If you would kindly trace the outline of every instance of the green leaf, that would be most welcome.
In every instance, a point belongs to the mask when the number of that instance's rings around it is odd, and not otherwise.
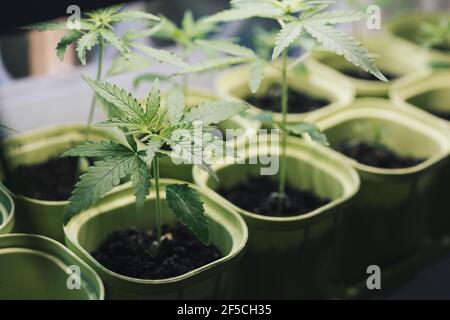
[[[106,141],[90,142],[88,141],[73,148],[65,152],[60,156],[65,157],[92,157],[115,158],[121,158],[133,155],[133,151],[121,144],[116,143],[111,141]]]
[[[143,82],[152,82],[156,80],[159,80],[164,81],[169,79],[170,78],[165,75],[156,73],[148,73],[137,76],[133,81],[133,87],[136,88]]]
[[[41,22],[43,23],[38,23],[26,26],[22,28],[28,30],[44,31],[63,30],[67,29],[67,25],[66,22]]]
[[[246,3],[241,1],[232,1],[233,7],[234,8],[226,10],[220,12],[205,19],[206,21],[211,22],[224,22],[248,19],[254,17],[270,18],[275,19],[281,17],[286,13],[282,5],[277,1],[254,0]]]
[[[69,199],[69,203],[64,212],[64,225],[68,223],[72,217],[87,209],[104,196],[116,186],[120,184],[120,180],[132,172],[132,165],[134,160],[134,156],[129,157],[117,158],[111,158],[101,161],[94,162],[94,166],[89,167],[85,173],[80,178],[74,189],[70,198]]]
[[[246,47],[235,44],[230,41],[224,40],[197,40],[196,43],[202,46],[222,52],[228,54],[239,57],[250,58],[254,58],[255,54],[252,50]]]
[[[85,81],[92,87],[97,94],[120,110],[126,115],[130,115],[136,119],[145,122],[145,117],[144,110],[136,99],[128,92],[112,84],[105,82],[95,81],[87,77],[82,76]]]
[[[107,73],[108,76],[112,76],[130,72],[135,72],[147,68],[151,66],[151,62],[146,58],[140,55],[133,53],[127,56],[119,55],[113,62],[110,68]]]
[[[80,38],[82,34],[80,31],[74,30],[70,30],[63,36],[57,45],[56,48],[57,55],[62,62],[64,59],[65,52],[67,47],[68,46],[76,41]]]
[[[264,77],[264,61],[261,59],[257,59],[251,64],[250,69],[250,76],[249,85],[252,93],[256,93],[258,90]]]
[[[301,21],[295,21],[284,25],[277,36],[276,41],[275,47],[272,56],[272,60],[274,60],[296,40],[300,35],[303,29]]]
[[[239,64],[246,63],[252,60],[248,58],[242,57],[234,57],[230,58],[227,57],[223,58],[218,58],[207,60],[201,63],[194,65],[185,67],[184,69],[177,73],[178,74],[200,73],[223,68]]]
[[[208,222],[202,202],[197,191],[193,189],[186,184],[175,184],[166,186],[166,200],[169,207],[176,217],[192,231],[203,244],[209,245],[210,241],[210,234]]]
[[[190,66],[185,62],[179,57],[172,53],[165,50],[161,50],[152,48],[141,44],[135,43],[131,45],[154,59],[163,63],[166,63],[174,65],[178,67],[184,68],[188,68]]]
[[[98,44],[99,39],[99,35],[97,31],[92,31],[85,34],[78,39],[76,49],[79,58],[82,64],[85,65],[86,63],[86,52],[91,50],[96,44]]]
[[[136,199],[136,206],[139,208],[143,207],[146,199],[150,191],[151,181],[152,176],[146,162],[142,160],[139,156],[135,156],[132,165],[131,175],[130,179],[131,179],[134,190],[134,194]]]
[[[146,104],[146,108],[145,112],[147,121],[151,121],[157,114],[160,108],[161,101],[160,94],[160,90],[159,81],[160,80],[156,79],[153,84],[152,88],[147,98]]]
[[[118,13],[114,14],[111,19],[113,21],[117,22],[130,20],[134,21],[139,20],[160,21],[160,18],[150,13],[145,12],[141,11],[137,11],[127,10],[129,11],[125,11]]]
[[[319,13],[307,18],[307,21],[320,24],[327,24],[331,25],[334,24],[347,23],[361,20],[365,18],[364,14],[356,11],[350,10],[348,11],[344,10],[339,11],[328,11]]]
[[[204,127],[208,126],[211,124],[216,124],[221,122],[236,115],[241,112],[247,109],[247,105],[243,103],[239,102],[215,101],[208,101],[201,104],[196,107],[190,109],[183,117],[182,122],[187,123],[192,123],[196,121],[201,121]]]
[[[319,128],[315,125],[310,123],[304,122],[299,122],[301,123],[291,124],[286,126],[286,128],[290,133],[298,136],[302,136],[306,134],[310,135],[309,136],[312,140],[324,145],[327,146],[329,145],[326,135],[321,132]]]
[[[167,100],[167,116],[171,124],[174,124],[178,123],[181,119],[183,115],[184,107],[184,95],[182,90],[179,86],[175,86],[175,87],[171,89],[168,95]]]
[[[351,36],[342,31],[326,25],[308,21],[304,21],[303,24],[309,34],[323,45],[325,49],[332,51],[339,55],[343,55],[346,60],[368,72],[369,72],[382,81],[389,82],[386,78],[374,64],[374,59],[364,47],[362,47],[360,42],[359,42]]]
[[[101,36],[104,40],[105,42],[109,43],[119,51],[121,55],[126,56],[124,57],[129,58],[128,55],[130,51],[129,47],[110,30],[108,29],[99,29],[98,31]]]

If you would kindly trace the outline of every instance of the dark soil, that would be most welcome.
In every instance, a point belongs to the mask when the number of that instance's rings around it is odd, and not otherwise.
[[[348,140],[339,145],[336,149],[347,156],[352,158],[363,164],[374,167],[392,169],[412,167],[426,160],[412,157],[404,157],[400,156],[390,149],[383,145],[375,145],[367,142],[354,140]]]
[[[109,235],[102,243],[97,251],[92,254],[97,261],[110,270],[122,275],[140,279],[164,279],[181,275],[212,262],[222,257],[218,249],[213,245],[205,246],[183,225],[177,224],[173,226],[165,225],[162,228],[164,238],[161,242],[159,252],[156,256],[152,247],[152,243],[157,239],[154,231],[139,230],[135,228],[117,231]]]
[[[376,81],[380,81],[379,79],[374,76],[370,73],[366,72],[363,70],[358,70],[350,68],[342,70],[343,73],[350,77],[362,80]],[[383,71],[384,76],[389,80],[395,80],[399,76],[394,74],[385,72]]]
[[[311,96],[289,88],[288,99],[288,107],[289,113],[304,113],[313,111],[322,108],[331,102],[322,98]],[[275,85],[268,89],[265,95],[259,96],[252,95],[245,98],[248,103],[262,109],[274,112],[281,112],[281,86]]]
[[[438,117],[445,120],[450,121],[450,112],[437,111],[431,110],[433,111],[429,111],[429,112]]]
[[[275,195],[274,191],[278,189],[278,183],[270,178],[261,176],[262,177],[252,177],[246,181],[239,184],[230,189],[222,188],[216,191],[237,206],[250,212],[266,216],[283,217],[296,216],[310,212],[329,203],[331,199],[321,198],[309,191],[299,191],[287,185],[286,188],[286,198],[281,212],[278,212],[278,199]]]
[[[66,157],[68,158],[61,158],[57,157],[42,163],[31,165],[22,165],[15,168],[12,171],[7,177],[6,184],[15,193],[35,199],[53,201],[63,201],[68,199],[78,178],[77,174],[78,168],[78,158]]]

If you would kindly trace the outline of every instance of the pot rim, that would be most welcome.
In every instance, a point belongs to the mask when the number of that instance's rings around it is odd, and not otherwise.
[[[178,276],[164,279],[151,280],[145,279],[141,279],[125,276],[108,269],[95,260],[90,253],[81,246],[76,237],[77,231],[81,225],[96,215],[103,214],[108,211],[101,211],[102,204],[95,206],[72,218],[64,228],[64,232],[67,245],[73,245],[93,264],[104,274],[116,281],[125,282],[130,282],[136,285],[152,285],[156,286],[171,285],[180,286],[187,282],[193,281],[198,277],[219,267],[223,268],[225,265],[230,263],[242,254],[246,245],[248,237],[248,229],[243,219],[235,212],[228,207],[224,207],[239,225],[242,239],[239,243],[234,241],[229,253],[221,258],[210,263]],[[134,201],[134,194],[120,195],[131,189],[131,182],[129,182],[118,186],[108,194],[113,196],[117,193],[119,196],[110,202],[116,202],[119,207],[119,200],[122,204]],[[207,197],[213,203],[223,206],[222,204],[216,202],[198,186],[182,181],[170,179],[160,179],[160,187],[164,189],[167,184],[176,183],[188,184]],[[214,217],[208,214],[209,210],[206,210],[207,215],[212,219],[223,226],[226,219],[219,214]],[[70,227],[75,223],[79,224],[78,228]],[[151,192],[149,197],[154,199],[154,192]],[[235,232],[229,235],[234,239]],[[161,195],[163,200],[166,197]],[[226,229],[228,233],[231,231]]]
[[[218,197],[230,207],[252,221],[267,222],[285,227],[294,222],[303,222],[311,220],[314,218],[323,217],[331,213],[329,209],[334,208],[344,203],[356,195],[360,187],[360,178],[356,171],[350,166],[341,162],[341,157],[327,148],[316,143],[292,137],[288,137],[287,154],[295,158],[302,158],[303,161],[307,161],[302,155],[305,149],[314,149],[324,155],[325,160],[317,161],[313,164],[323,169],[327,162],[339,167],[347,172],[344,174],[339,174],[330,170],[324,170],[327,174],[332,176],[338,180],[343,186],[344,191],[342,196],[337,199],[333,200],[329,203],[314,210],[303,214],[285,217],[276,217],[260,215],[246,210],[239,207],[211,189],[207,184],[209,178],[208,174],[197,167],[193,167],[193,174],[195,182],[205,191]],[[212,166],[215,171],[228,167],[236,165],[232,164],[220,163]],[[248,147],[247,155],[259,153],[257,149],[253,147]],[[238,148],[243,147],[243,139],[238,144]],[[344,178],[348,181],[343,182]]]
[[[32,249],[36,250],[43,251],[62,260],[65,260],[55,251],[57,250],[63,252],[68,255],[78,264],[89,271],[91,277],[97,282],[91,285],[98,285],[98,300],[104,300],[105,296],[105,289],[102,281],[98,274],[92,268],[73,252],[69,249],[57,241],[47,237],[39,235],[32,234],[18,233],[13,233],[9,234],[0,235],[0,241],[3,239],[29,239],[30,243],[33,243],[33,247]],[[47,241],[55,250],[47,248],[43,248],[41,244]],[[15,245],[15,247],[21,247],[21,245]]]
[[[392,120],[396,118],[409,120],[408,125],[411,129],[417,131],[420,126],[422,127],[421,133],[430,137],[430,132],[433,132],[433,139],[440,145],[441,152],[412,167],[396,169],[379,168],[366,165],[360,163],[354,159],[341,154],[344,159],[359,171],[384,176],[402,176],[416,174],[433,166],[447,157],[450,153],[450,133],[447,128],[440,123],[429,117],[422,118],[409,107],[397,105],[389,100],[380,98],[371,98],[359,98],[350,104],[335,113],[325,112],[319,115],[310,115],[306,120],[317,124],[323,131],[344,121],[360,118],[361,115],[375,119]],[[411,122],[416,124],[416,126],[411,125]]]
[[[12,228],[14,221],[15,208],[15,204],[7,188],[1,183],[0,184],[0,192],[4,194],[7,199],[10,203],[11,208],[7,214],[6,212],[6,217],[3,218],[0,224],[0,236],[4,231],[8,232],[11,230],[5,231],[8,229]]]
[[[350,81],[343,76],[339,72],[318,63],[312,58],[305,62],[308,67],[318,71],[310,74],[308,81],[312,83],[316,86],[333,95],[333,99],[329,99],[330,103],[314,111],[302,113],[289,113],[288,118],[289,122],[300,121],[308,115],[319,110],[340,108],[343,105],[352,101],[356,95],[356,90]],[[218,74],[214,82],[214,86],[219,97],[236,101],[245,102],[244,100],[230,92],[231,88],[236,82],[236,80],[232,81],[229,79],[243,79],[235,76],[243,73],[246,74],[250,67],[247,65],[238,65],[230,68]],[[278,77],[273,66],[265,66],[265,78],[277,82],[282,76]],[[252,107],[247,112],[257,114],[266,111],[253,105],[248,104]],[[281,121],[282,117],[282,113],[278,112],[272,112],[275,121]],[[288,77],[288,83],[294,83],[296,76],[291,73]],[[335,88],[337,82],[341,88]],[[244,85],[248,86],[246,77]],[[325,82],[329,86],[324,86]],[[345,90],[341,89],[345,86]],[[323,74],[327,75],[324,78]]]

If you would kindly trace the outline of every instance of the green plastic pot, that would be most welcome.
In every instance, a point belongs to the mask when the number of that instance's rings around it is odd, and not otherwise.
[[[6,188],[0,183],[0,235],[8,233],[13,229],[15,217],[15,208],[14,203]]]
[[[209,193],[199,190],[204,203],[210,226],[212,243],[217,246],[223,255],[221,259],[177,277],[160,280],[145,280],[128,277],[118,274],[105,268],[92,257],[91,252],[95,251],[103,240],[114,231],[134,227],[149,229],[155,225],[154,209],[155,193],[153,189],[143,209],[136,209],[132,186],[128,183],[118,187],[111,192],[94,207],[71,219],[64,229],[68,247],[91,266],[101,277],[107,289],[107,299],[205,299],[226,298],[228,294],[228,284],[233,280],[236,264],[239,260],[247,240],[247,227],[239,215],[216,201]],[[175,216],[169,212],[165,201],[163,201],[162,223],[171,223],[175,221]],[[160,179],[163,194],[166,185],[180,182],[176,180]]]
[[[288,80],[290,88],[316,97],[329,99],[330,104],[318,110],[329,109],[336,109],[343,105],[352,101],[355,95],[355,90],[349,81],[333,70],[317,63],[311,60],[304,63],[309,71],[304,74],[290,72]],[[216,90],[220,96],[226,99],[242,100],[251,95],[250,89],[248,84],[249,74],[249,66],[244,65],[228,69],[218,76],[216,83]],[[268,89],[274,84],[281,83],[281,72],[272,66],[267,65],[264,70],[265,75],[260,88],[256,94],[263,96]],[[310,114],[316,111],[305,113],[289,113],[286,120],[290,123],[295,123],[301,121]],[[253,106],[249,113],[256,115],[264,111],[257,106]],[[282,118],[282,113],[273,113],[274,121],[281,122]]]
[[[161,177],[171,179],[181,180],[189,182],[193,182],[192,171],[192,165],[188,164],[174,164],[171,158],[167,156],[161,158],[160,163],[160,173]],[[222,122],[218,125],[218,129],[225,133],[227,129],[249,129],[258,130],[260,124],[256,121],[250,120],[238,115]],[[206,90],[198,89],[192,89],[187,95],[186,106],[195,106],[204,102],[219,99],[217,96]]]
[[[80,125],[73,125],[69,126],[60,126],[43,129],[30,132],[16,136],[4,142],[3,146],[8,163],[12,167],[22,164],[30,164],[43,162],[52,157],[57,157],[63,152],[85,141],[86,126]],[[67,201],[49,201],[34,199],[27,197],[13,194],[16,207],[15,227],[13,232],[22,233],[28,233],[46,236],[61,242],[65,239],[62,226],[62,217]],[[90,132],[90,140],[117,139],[116,135],[113,131],[109,131],[93,127]]]
[[[327,268],[338,220],[348,204],[359,188],[359,179],[355,170],[340,161],[340,157],[324,147],[295,138],[289,138],[287,146],[287,178],[290,185],[301,190],[310,190],[319,195],[331,199],[330,203],[311,212],[301,215],[289,217],[271,217],[259,215],[240,208],[215,192],[220,186],[230,188],[245,179],[260,175],[260,165],[250,164],[248,160],[264,154],[255,146],[242,143],[238,146],[238,151],[247,160],[245,164],[218,163],[213,166],[219,176],[220,182],[216,182],[198,168],[194,168],[195,182],[208,192],[214,192],[216,201],[232,208],[243,217],[249,227],[249,239],[246,251],[241,264],[238,281],[233,283],[233,292],[237,298],[254,299],[278,299],[321,298],[327,296]],[[273,155],[279,155],[279,149],[275,147]],[[271,141],[278,144],[276,139]]]
[[[423,22],[433,23],[437,23],[442,19],[449,19],[450,17],[448,13],[439,14],[421,13],[417,13],[415,14],[410,14],[398,19],[392,21],[386,25],[387,35],[391,37],[391,39],[386,40],[391,42],[391,48],[399,57],[406,58],[412,55],[423,59],[427,62],[435,61],[450,62],[450,54],[439,50],[425,48],[420,44],[421,30],[421,26]]]
[[[437,174],[444,161],[449,156],[450,140],[449,132],[433,119],[420,118],[408,108],[399,107],[384,99],[365,98],[357,100],[347,107],[336,112],[323,113],[319,116],[312,116],[307,120],[315,123],[328,136],[331,146],[335,146],[348,139],[370,139],[374,136],[370,129],[361,130],[361,125],[380,126],[387,129],[388,135],[383,143],[401,155],[407,155],[428,159],[413,167],[401,169],[385,169],[366,166],[350,158],[342,156],[343,161],[353,166],[358,172],[361,178],[361,188],[350,210],[344,215],[340,228],[333,268],[333,281],[335,285],[350,285],[367,277],[366,268],[373,264],[379,265],[382,270],[391,266],[417,251],[423,239],[425,228],[425,218],[429,204],[428,196]]]
[[[343,57],[332,53],[324,52],[318,52],[314,54],[314,58],[319,62],[340,72],[356,89],[356,95],[359,97],[388,97],[390,87],[401,79],[406,75],[417,69],[425,68],[426,64],[423,59],[412,54],[406,56],[398,54],[392,50],[390,38],[385,36],[379,36],[375,37],[358,37],[358,39],[369,52],[376,55],[376,64],[383,73],[396,75],[399,78],[393,79],[389,82],[385,82],[378,80],[366,80],[360,79],[346,75],[343,71],[347,70],[362,71],[361,69],[346,61]]]
[[[392,100],[402,106],[409,107],[411,111],[417,114],[417,117],[426,118],[434,118],[435,121],[440,122],[450,130],[450,121],[435,116],[429,111],[441,111],[450,112],[450,71],[427,71],[411,75],[392,87],[390,95]],[[450,157],[447,157],[446,164],[443,168],[435,185],[434,191],[430,194],[432,206],[430,210],[429,222],[430,232],[432,236],[437,238],[450,237],[450,221],[449,208],[446,197],[450,186]]]
[[[104,287],[98,275],[85,263],[61,244],[51,239],[42,236],[25,234],[0,235],[0,263],[1,267],[0,278],[0,300],[104,300]],[[75,272],[79,272],[79,279]]]

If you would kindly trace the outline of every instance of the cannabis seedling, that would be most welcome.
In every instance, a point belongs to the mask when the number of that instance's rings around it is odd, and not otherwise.
[[[130,176],[134,189],[137,207],[142,207],[150,190],[150,178],[154,179],[156,198],[156,225],[157,239],[161,239],[161,208],[159,174],[159,157],[168,154],[167,148],[171,149],[187,163],[198,165],[216,179],[217,177],[210,165],[210,158],[219,154],[234,156],[234,150],[228,149],[223,141],[210,132],[213,125],[232,117],[246,108],[245,103],[217,101],[205,102],[193,108],[185,108],[184,97],[181,88],[175,87],[170,91],[164,107],[162,106],[158,79],[154,84],[145,103],[141,103],[128,92],[110,83],[97,81],[85,78],[86,82],[94,89],[97,94],[116,108],[114,115],[100,124],[119,128],[125,134],[127,145],[111,141],[87,142],[63,154],[63,156],[88,157],[103,158],[87,169],[76,185],[64,214],[65,224],[75,215],[90,207],[121,182],[122,177]],[[209,243],[209,229],[202,202],[197,192],[186,184],[173,184],[166,187],[166,201],[172,212],[205,244]],[[151,167],[153,175],[149,172]]]
[[[86,54],[95,47],[98,46],[98,57],[96,79],[100,81],[102,74],[104,45],[107,43],[117,49],[122,56],[128,57],[130,53],[129,46],[116,35],[114,31],[113,24],[120,22],[140,20],[155,22],[159,21],[158,17],[148,13],[137,11],[120,11],[123,6],[113,6],[113,7],[101,9],[86,13],[85,17],[80,20],[78,28],[68,29],[73,27],[67,22],[47,22],[35,24],[24,28],[28,29],[41,31],[58,30],[67,30],[57,45],[56,50],[57,56],[63,61],[66,49],[71,43],[76,43],[76,49],[78,57],[82,64],[86,65]],[[90,107],[89,115],[87,123],[88,127],[91,125],[95,108],[96,98],[94,94]]]
[[[305,129],[315,129],[313,125],[303,123],[292,125],[287,125],[288,103],[288,49],[297,39],[306,34],[320,44],[326,49],[344,57],[350,62],[375,76],[383,81],[388,81],[375,65],[373,56],[356,40],[351,36],[333,26],[338,24],[357,21],[364,18],[363,14],[353,11],[326,11],[333,1],[300,0],[231,0],[232,8],[218,13],[207,20],[213,22],[223,22],[247,19],[255,17],[267,18],[276,20],[280,27],[273,49],[272,60],[276,60],[281,55],[282,92],[281,96],[282,120],[279,125],[283,129],[282,140],[282,154],[280,163],[279,184],[277,196],[279,212],[283,209],[285,196],[286,174],[286,150],[288,133],[303,134]],[[308,51],[297,58],[292,64],[295,65],[303,62],[309,55]]]

